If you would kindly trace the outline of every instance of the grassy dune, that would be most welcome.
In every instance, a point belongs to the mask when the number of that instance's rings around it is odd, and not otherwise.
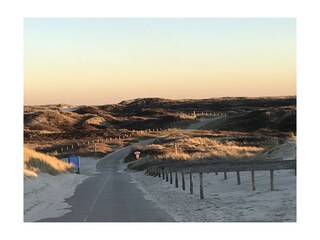
[[[48,173],[52,175],[57,175],[61,173],[71,172],[74,170],[73,169],[72,165],[62,161],[54,157],[44,154],[35,151],[26,147],[24,147],[24,175],[27,176],[37,176],[37,173],[41,172],[46,173]]]

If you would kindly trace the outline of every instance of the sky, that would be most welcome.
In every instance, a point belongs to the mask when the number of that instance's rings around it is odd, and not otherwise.
[[[241,18],[237,19],[199,18],[134,18],[130,19],[126,18],[93,18],[89,19],[81,18],[70,19],[52,18],[25,18],[24,23],[24,105],[56,104],[61,103],[77,105],[83,104],[94,105],[117,103],[123,100],[147,97],[156,97],[172,99],[196,99],[216,97],[247,97],[296,95],[296,22],[294,18]]]

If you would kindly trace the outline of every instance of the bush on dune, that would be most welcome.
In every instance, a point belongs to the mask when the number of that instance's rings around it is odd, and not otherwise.
[[[52,175],[57,175],[61,173],[72,172],[73,168],[71,164],[67,163],[56,158],[42,153],[40,153],[26,147],[24,147],[24,175],[27,176],[37,176],[37,173],[41,172],[46,173],[48,173]]]

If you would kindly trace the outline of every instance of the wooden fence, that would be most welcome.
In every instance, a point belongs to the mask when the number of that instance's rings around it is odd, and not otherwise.
[[[93,139],[84,141],[82,140],[73,140],[68,143],[54,146],[46,148],[47,149],[41,152],[43,152],[49,154],[49,152],[53,152],[60,153],[60,154],[65,153],[79,149],[83,146],[95,146],[95,144],[100,143],[105,143],[121,139],[126,139],[131,138],[139,134],[140,133],[147,133],[160,132],[174,127],[174,123],[166,127],[149,129],[139,130],[132,130],[128,133],[113,133],[112,135],[108,136],[103,136]],[[202,112],[198,113],[194,112],[190,114],[193,114],[200,117],[203,116],[227,116],[227,114],[226,113],[218,112]]]
[[[190,162],[183,164],[174,163],[170,165],[170,163],[156,164],[150,166],[145,170],[145,174],[152,176],[158,176],[164,178],[168,183],[170,175],[170,184],[173,184],[172,178],[173,172],[175,176],[175,187],[179,187],[179,183],[178,176],[180,172],[182,180],[182,189],[185,190],[186,188],[184,175],[189,173],[190,184],[189,182],[190,190],[190,194],[193,194],[193,174],[199,174],[200,194],[200,199],[204,199],[203,173],[212,173],[224,172],[224,179],[227,179],[227,172],[236,172],[237,176],[237,184],[240,185],[241,181],[240,172],[247,171],[251,171],[251,175],[252,191],[256,190],[255,185],[255,171],[270,171],[270,190],[273,191],[274,189],[274,170],[280,170],[291,169],[295,170],[296,175],[296,159],[290,160],[284,160],[281,158],[277,158],[275,159],[255,159],[233,160],[217,160],[197,162]]]

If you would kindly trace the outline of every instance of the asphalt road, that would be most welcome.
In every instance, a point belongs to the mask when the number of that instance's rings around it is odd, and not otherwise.
[[[144,199],[142,191],[136,187],[129,174],[122,170],[120,162],[131,150],[131,146],[128,146],[112,153],[99,161],[97,165],[98,173],[94,174],[77,187],[74,195],[65,201],[71,205],[71,212],[57,218],[52,218],[41,220],[41,222],[173,222],[174,220],[168,213],[158,207],[151,201]],[[146,144],[148,141],[144,141]]]
[[[74,195],[65,201],[71,206],[71,212],[57,218],[50,218],[41,220],[41,222],[173,222],[174,220],[169,214],[155,205],[155,203],[145,199],[143,193],[133,182],[131,176],[122,169],[121,161],[130,151],[133,146],[128,146],[112,153],[100,160],[97,164],[98,173],[94,174],[77,187]],[[201,119],[198,123],[190,125],[186,130],[197,129],[214,119]],[[153,141],[153,139],[139,142],[139,145],[144,145]]]

